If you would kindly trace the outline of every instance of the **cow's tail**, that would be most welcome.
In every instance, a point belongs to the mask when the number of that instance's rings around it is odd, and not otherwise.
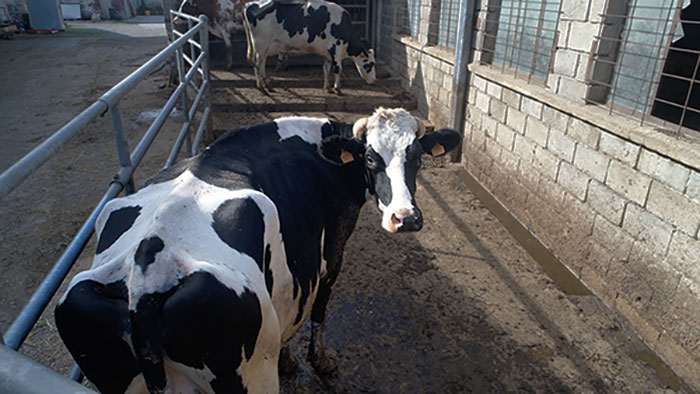
[[[163,333],[163,306],[167,298],[166,294],[160,293],[148,294],[143,292],[143,272],[134,272],[141,268],[137,266],[132,270],[129,287],[129,309],[131,328],[131,339],[134,352],[136,357],[138,369],[144,378],[149,393],[164,393],[167,382],[164,366]]]

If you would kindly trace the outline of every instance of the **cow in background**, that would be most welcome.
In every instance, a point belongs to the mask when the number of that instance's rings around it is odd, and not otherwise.
[[[223,39],[227,50],[227,68],[231,68],[233,64],[233,51],[231,38],[235,31],[243,31],[243,12],[245,4],[250,0],[183,0],[178,10],[183,13],[195,16],[203,14],[209,18],[209,32],[217,37]]]
[[[283,1],[253,1],[245,6],[244,24],[248,46],[247,59],[254,67],[258,88],[267,93],[271,90],[266,82],[265,64],[268,56],[282,54],[295,55],[315,54],[324,58],[324,88],[330,92],[329,79],[330,70],[335,74],[334,90],[336,94],[342,95],[340,88],[340,76],[342,69],[342,61],[347,57],[352,59],[359,73],[366,82],[372,84],[376,79],[376,68],[374,50],[366,48],[354,31],[349,13],[342,7],[334,3],[321,0],[309,0],[300,2]]]

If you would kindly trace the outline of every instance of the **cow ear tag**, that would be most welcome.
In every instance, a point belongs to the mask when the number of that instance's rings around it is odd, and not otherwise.
[[[444,154],[446,151],[444,147],[444,146],[439,143],[436,143],[433,147],[431,151],[431,155],[434,156],[438,156]]]
[[[354,157],[353,157],[352,153],[349,152],[343,149],[341,149],[341,151],[340,158],[343,164],[346,164],[351,162],[354,161]]]

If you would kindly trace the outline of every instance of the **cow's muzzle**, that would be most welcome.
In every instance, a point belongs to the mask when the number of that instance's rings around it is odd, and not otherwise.
[[[421,230],[423,226],[423,220],[421,212],[418,210],[416,210],[408,215],[406,211],[402,212],[401,211],[393,213],[391,217],[391,228],[396,232],[412,232]]]

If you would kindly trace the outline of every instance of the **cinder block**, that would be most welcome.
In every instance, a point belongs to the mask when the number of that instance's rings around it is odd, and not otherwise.
[[[496,138],[497,142],[507,150],[512,151],[514,146],[514,142],[516,133],[513,130],[502,124],[498,124]]]
[[[489,108],[491,97],[485,93],[479,90],[478,92],[477,90],[476,101],[475,103],[477,108],[486,113],[490,112],[489,111]]]
[[[562,0],[561,5],[562,14],[561,17],[562,19],[578,21],[586,21],[588,18],[588,14],[590,5],[589,1],[573,0]]]
[[[490,139],[495,139],[496,137],[496,131],[499,123],[493,118],[490,116],[486,114],[482,117],[482,128]]]
[[[555,181],[558,171],[560,159],[544,148],[537,147],[533,163],[538,170],[541,176],[546,177]]]
[[[546,148],[549,133],[549,129],[546,124],[535,118],[531,116],[527,118],[526,123],[525,136],[526,136],[541,146]]]
[[[575,141],[566,136],[563,132],[558,130],[552,127],[549,132],[549,139],[548,137],[547,147],[558,156],[570,163],[573,161],[574,153],[576,144]]]
[[[691,172],[689,169],[668,159],[664,158],[653,152],[642,148],[640,156],[638,168],[643,172],[651,177],[664,183],[681,192],[683,192]]]
[[[507,105],[503,102],[492,97],[490,105],[490,113],[495,119],[501,123],[506,123]]]
[[[493,82],[488,82],[487,87],[487,93],[493,97],[500,100],[501,98],[502,90],[503,90],[502,86]]]
[[[503,89],[502,94],[502,99],[508,106],[517,110],[520,110],[520,104],[522,96],[518,93],[512,90],[508,89]]]
[[[700,172],[693,171],[690,176],[688,183],[688,185],[686,190],[686,194],[691,198],[700,203]]]
[[[579,63],[579,54],[575,52],[568,51],[561,49],[555,52],[554,66],[553,70],[556,74],[572,78],[576,78],[577,70]]]
[[[488,81],[475,74],[472,74],[472,85],[481,91],[479,92],[486,93],[486,85]]]
[[[561,130],[567,130],[569,122],[570,117],[564,113],[560,111],[548,106],[544,106],[543,109],[542,119],[544,123],[551,127]]]
[[[506,122],[507,125],[521,134],[525,133],[527,115],[524,113],[518,110],[514,107],[509,107],[507,111],[507,115]]]
[[[586,194],[590,178],[576,168],[572,165],[565,161],[562,160],[557,177],[557,182],[568,192],[581,201],[586,201]]]
[[[534,153],[532,161],[527,161],[521,157],[521,158],[518,170],[518,174],[519,178],[523,184],[528,189],[533,192],[537,191],[539,183],[540,176],[537,169],[534,164]]]
[[[647,249],[657,255],[663,256],[668,248],[673,230],[672,226],[661,219],[645,210],[636,204],[628,204],[626,211],[624,215],[622,227]]]
[[[485,150],[486,153],[492,160],[497,161],[500,159],[501,151],[503,150],[502,146],[498,144],[495,140],[491,139],[487,139],[485,145],[486,149]]]
[[[518,134],[516,134],[514,144],[514,153],[520,157],[524,161],[529,162],[533,162],[536,149],[536,144],[530,140],[528,138]]]
[[[539,120],[543,119],[542,118],[543,104],[540,102],[527,97],[522,97],[521,110],[526,113]]]
[[[504,148],[501,153],[501,164],[504,170],[508,172],[513,176],[517,175],[518,166],[520,161],[519,157],[512,152]],[[500,134],[500,128],[499,131]]]
[[[639,145],[631,143],[611,134],[603,133],[600,139],[600,151],[632,167],[636,165],[639,154],[641,149]]]
[[[651,182],[651,178],[616,160],[612,160],[608,172],[605,184],[613,190],[630,200],[641,206],[645,205],[647,195]]]
[[[585,144],[594,149],[598,147],[598,143],[600,139],[601,133],[600,129],[593,126],[578,119],[572,119],[570,126],[567,130],[567,134],[574,139]]]
[[[676,226],[682,231],[691,236],[695,236],[700,226],[700,203],[696,202],[677,191],[654,180],[651,184],[647,205],[647,209],[651,212]],[[700,255],[698,255],[698,262],[700,262]]]
[[[700,240],[687,235],[681,232],[676,232],[673,234],[666,262],[687,277],[694,279],[700,287],[700,266],[699,261],[700,257]]]
[[[583,100],[585,96],[587,87],[583,81],[571,78],[564,76],[559,77],[559,82],[556,91],[557,94],[574,102],[583,104]]]
[[[617,260],[628,261],[634,242],[634,240],[631,235],[618,226],[610,222],[598,214],[595,218],[593,229],[593,239],[597,242],[606,247],[611,255]]]
[[[576,147],[573,162],[575,166],[584,171],[600,182],[604,182],[606,177],[608,167],[611,159],[601,154],[601,153],[582,144],[578,144]]]
[[[582,52],[589,52],[594,38],[597,34],[599,30],[599,26],[593,23],[573,21],[571,24],[571,28],[567,44],[567,48]]]
[[[593,209],[610,222],[617,226],[621,226],[624,211],[627,201],[598,181],[592,180],[589,185],[587,197],[587,200]]]

